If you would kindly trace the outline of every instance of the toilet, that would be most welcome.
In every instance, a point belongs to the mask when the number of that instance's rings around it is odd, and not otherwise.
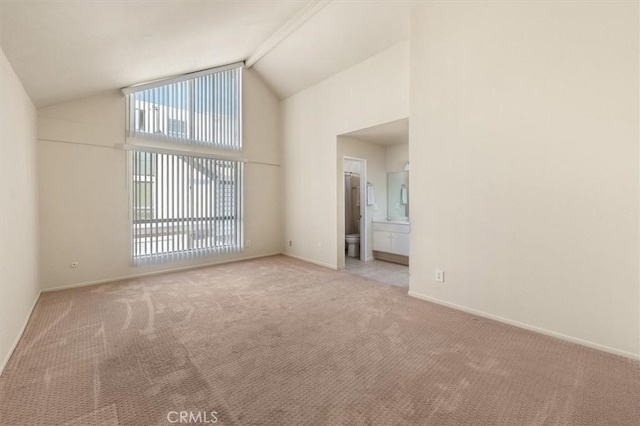
[[[344,237],[348,246],[347,253],[349,257],[357,258],[360,254],[359,255],[360,234],[349,234]]]

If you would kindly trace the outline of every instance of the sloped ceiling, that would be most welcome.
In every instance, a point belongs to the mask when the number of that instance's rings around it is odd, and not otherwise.
[[[269,82],[276,93],[282,98],[286,98],[339,72],[357,64],[383,50],[408,38],[409,22],[409,2],[399,1],[333,1],[324,7],[299,28],[255,64],[254,68]]]
[[[245,60],[262,51],[255,68],[280,97],[287,97],[359,62],[408,37],[408,3],[401,1],[282,1],[271,0],[239,1],[194,1],[190,0],[154,1],[87,0],[83,1],[2,1],[0,39],[4,52],[36,106],[41,107],[153,80]],[[298,20],[297,24],[274,47],[272,36]]]
[[[409,141],[409,122],[408,118],[398,120],[344,134],[343,136],[347,136],[381,145],[396,145],[406,143]]]
[[[3,6],[2,36],[3,50],[32,100],[39,107],[160,78],[244,60],[274,32],[305,6],[305,2],[239,1],[86,1],[30,1],[6,2]]]

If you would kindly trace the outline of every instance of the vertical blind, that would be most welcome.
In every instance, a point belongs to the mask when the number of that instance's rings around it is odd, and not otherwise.
[[[234,67],[166,84],[138,90],[130,89],[127,96],[127,107],[129,122],[129,136],[178,142],[231,150],[242,150],[242,66]]]
[[[186,259],[216,253],[230,253],[243,251],[242,209],[243,163],[239,161],[213,159],[183,155],[138,151],[131,151],[132,174],[131,191],[133,214],[133,264],[140,265]]]

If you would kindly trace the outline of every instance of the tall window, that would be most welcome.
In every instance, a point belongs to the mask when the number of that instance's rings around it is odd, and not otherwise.
[[[238,252],[242,250],[242,179],[243,163],[237,161],[221,160],[180,155],[143,152],[134,151],[133,155],[133,184],[132,188],[133,210],[133,256],[135,264],[143,264],[184,259],[210,254]]]
[[[130,137],[147,139],[144,145],[129,143],[131,167],[132,244],[133,262],[137,265],[178,260],[213,254],[238,252],[243,250],[242,192],[243,161],[212,155],[210,151],[199,153],[196,147],[183,152],[178,149],[185,143],[221,149],[240,150],[242,146],[241,123],[241,68],[234,67],[207,74],[199,73],[197,77],[177,81],[173,79],[167,85],[129,89],[127,105]],[[176,149],[167,149],[167,142],[176,144]],[[163,145],[154,147],[153,140],[162,141]]]

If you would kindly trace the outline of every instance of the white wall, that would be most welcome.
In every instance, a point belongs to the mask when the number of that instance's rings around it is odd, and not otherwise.
[[[139,267],[131,266],[126,165],[125,152],[113,147],[125,142],[124,99],[119,93],[105,94],[45,108],[38,110],[38,125],[40,182],[41,270],[44,289],[106,280],[168,269],[282,252],[282,243],[279,107],[278,99],[252,71],[245,70],[243,92],[244,126],[244,148],[241,156],[250,159],[245,168],[245,239],[252,241],[242,254],[208,257],[185,262]],[[76,270],[69,267],[71,261],[78,261],[80,265]]]
[[[414,8],[411,29],[411,108],[410,123],[412,260],[410,289],[413,294],[470,309],[629,355],[640,355],[639,234],[639,141],[638,98],[639,60],[638,3],[604,2],[427,3]],[[435,269],[445,269],[445,284],[433,281]]]
[[[336,180],[338,184],[337,190],[338,198],[337,209],[338,224],[337,233],[338,257],[338,268],[344,268],[345,263],[344,250],[345,235],[344,194],[344,176],[343,172],[348,170],[342,168],[342,159],[346,156],[359,158],[367,160],[366,175],[366,182],[361,181],[361,186],[371,182],[373,186],[376,205],[366,205],[368,227],[367,232],[369,244],[366,250],[366,259],[373,259],[372,245],[373,229],[371,222],[373,218],[386,216],[386,192],[385,147],[351,137],[339,136],[337,148],[337,161],[338,167]],[[363,244],[361,238],[361,251]]]
[[[387,172],[403,171],[406,163],[409,160],[408,143],[403,143],[405,144],[390,145],[386,147],[385,154],[385,168]]]
[[[4,368],[9,356],[20,336],[33,306],[39,294],[38,271],[38,246],[36,140],[36,110],[5,56],[4,52],[0,48],[0,374]]]
[[[361,174],[362,172],[361,162],[357,160],[345,159],[343,164],[344,170],[342,170],[346,173],[347,172],[352,173]],[[340,147],[340,142],[339,145]]]
[[[338,267],[339,250],[337,250],[338,220],[337,208],[338,196],[336,179],[338,170],[337,141],[338,135],[407,117],[409,101],[408,72],[408,42],[402,42],[345,71],[338,74],[281,102],[283,125],[283,156],[285,240],[291,240],[293,244],[284,248],[288,254],[334,268]]]

